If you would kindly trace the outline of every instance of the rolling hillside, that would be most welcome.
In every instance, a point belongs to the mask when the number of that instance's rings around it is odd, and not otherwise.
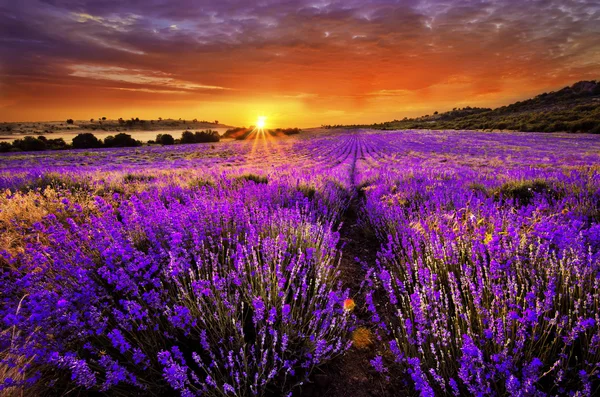
[[[583,132],[600,133],[600,83],[596,81],[581,81],[573,85],[554,92],[544,93],[533,98],[494,109],[486,108],[456,108],[451,111],[409,119],[397,120],[362,127],[368,127],[380,129],[456,129],[479,130],[508,130],[550,132]]]

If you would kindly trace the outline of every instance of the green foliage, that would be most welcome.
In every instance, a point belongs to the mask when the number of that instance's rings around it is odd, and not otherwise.
[[[216,184],[211,179],[198,177],[199,178],[193,178],[188,182],[188,186],[193,189],[212,188],[216,186]]]
[[[156,142],[157,144],[166,145],[173,145],[175,142],[175,140],[172,135],[168,134],[158,134],[156,137]]]
[[[82,178],[62,174],[55,172],[48,172],[32,180],[27,184],[20,188],[21,191],[25,192],[39,189],[41,191],[49,187],[55,190],[61,190],[68,191],[73,194],[80,192],[89,192],[91,188],[89,181]]]
[[[156,177],[152,175],[138,174],[128,173],[123,177],[123,181],[128,184],[129,183],[131,183],[142,182],[142,183],[154,181]]]
[[[244,174],[236,178],[239,180],[252,181],[255,183],[260,184],[267,184],[268,182],[268,177],[249,173],[248,174]]]
[[[70,148],[70,147],[62,138],[48,139],[44,136],[35,137],[27,136],[22,139],[16,139],[12,144],[8,142],[0,142],[0,152],[8,152],[31,151],[56,150],[62,150]]]
[[[290,128],[284,129],[278,128],[274,131],[277,133],[282,133],[285,135],[292,135],[299,134],[302,130],[298,128]]]
[[[82,133],[77,135],[77,136],[73,138],[73,148],[78,149],[98,148],[102,146],[102,142],[96,137],[91,133]]]
[[[196,131],[194,134],[190,131],[186,131],[182,132],[182,135],[180,139],[180,143],[185,144],[199,143],[214,142],[220,142],[220,137],[217,131],[209,130],[205,131]]]
[[[541,94],[534,98],[495,109],[466,107],[462,109],[454,109],[444,113],[410,119],[396,120],[368,126],[350,126],[353,127],[368,127],[380,129],[426,129],[445,130],[449,129],[460,130],[510,130],[530,132],[561,132],[584,133],[600,133],[600,84],[595,81],[583,81],[555,92]],[[328,129],[333,126],[323,126]]]
[[[47,146],[45,140],[41,140],[37,138],[29,136],[24,137],[26,138],[21,139],[17,139],[12,143],[13,148],[17,149],[21,151],[39,151],[46,150]]]
[[[104,147],[135,147],[143,145],[141,142],[134,139],[128,134],[120,133],[114,136],[109,136],[105,138],[104,143]]]
[[[510,199],[524,205],[529,205],[536,194],[544,194],[556,198],[558,197],[558,193],[547,180],[539,179],[532,180],[509,181],[493,191],[493,195],[497,197],[501,195],[504,199]]]
[[[315,197],[316,192],[316,188],[314,186],[310,185],[302,184],[298,184],[300,185],[297,185],[296,189],[300,192],[307,198],[311,200]]]

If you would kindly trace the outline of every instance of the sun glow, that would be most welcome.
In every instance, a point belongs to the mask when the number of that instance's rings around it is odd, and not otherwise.
[[[262,116],[259,116],[257,120],[257,121],[256,125],[257,129],[261,129],[261,130],[265,128],[266,122],[266,117]]]

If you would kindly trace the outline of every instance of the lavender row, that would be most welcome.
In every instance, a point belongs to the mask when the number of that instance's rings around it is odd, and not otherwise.
[[[9,179],[12,187],[0,201],[11,222],[3,223],[7,245],[2,254],[2,317],[4,331],[0,337],[4,372],[14,376],[4,376],[2,388],[40,391],[50,389],[65,392],[71,388],[117,393],[178,391],[183,395],[243,395],[286,394],[306,381],[312,369],[347,350],[354,317],[341,305],[348,295],[340,286],[338,239],[333,223],[347,203],[346,193],[332,180],[284,169],[266,172],[251,164],[232,171],[199,172],[188,168],[184,174],[138,171],[134,174],[93,168],[59,172],[45,168],[34,171],[33,178],[23,180]],[[19,204],[33,209],[25,214],[19,211]],[[54,186],[35,181],[56,179]]]
[[[527,137],[515,140],[517,145],[530,146],[524,155],[515,150],[482,168],[481,163],[494,161],[494,156],[507,150],[499,147],[500,140],[492,139],[488,148],[482,141],[460,137],[459,145],[447,143],[452,136],[425,135],[426,145],[419,149],[414,139],[400,133],[387,136],[390,145],[410,146],[410,151],[400,158],[389,155],[384,164],[363,164],[360,175],[364,195],[362,222],[374,230],[382,244],[376,265],[370,270],[366,300],[371,319],[385,347],[373,361],[375,368],[385,374],[405,374],[412,388],[422,395],[591,395],[598,390],[600,367],[600,172],[588,157],[597,155],[593,147],[581,148],[565,145],[550,158],[545,152],[557,142],[534,142]],[[434,147],[437,139],[446,141],[444,147]]]

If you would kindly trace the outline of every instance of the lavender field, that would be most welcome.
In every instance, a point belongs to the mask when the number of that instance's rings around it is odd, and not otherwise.
[[[0,395],[91,395],[273,396],[352,395],[352,387],[374,390],[370,395],[589,396],[600,391],[600,135],[489,133],[466,131],[350,131],[328,130],[268,141],[259,140],[171,146],[0,154]],[[353,379],[346,371],[363,371]]]

